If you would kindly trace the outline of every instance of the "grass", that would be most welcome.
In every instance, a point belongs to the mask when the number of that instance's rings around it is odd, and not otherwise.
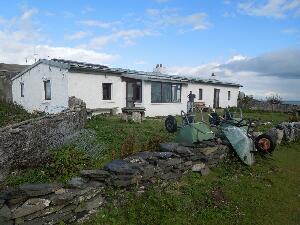
[[[300,192],[299,188],[300,184],[299,174],[300,170],[299,162],[300,158],[300,142],[280,146],[268,160],[258,158],[258,162],[252,167],[246,167],[234,158],[212,170],[209,176],[203,178],[194,173],[187,174],[179,181],[170,184],[166,186],[158,184],[139,197],[136,196],[136,192],[121,193],[123,199],[119,198],[119,190],[110,190],[109,194],[113,200],[94,217],[85,224],[183,224],[299,224],[300,218]],[[99,144],[103,153],[100,157],[91,157],[84,147],[85,143],[81,143],[82,149],[75,148],[72,144],[53,151],[51,155],[51,163],[39,168],[30,168],[17,175],[9,176],[3,185],[16,185],[26,183],[65,182],[84,168],[99,168],[112,159],[119,158],[136,151],[155,150],[160,142],[174,140],[175,134],[168,134],[164,127],[164,118],[149,118],[141,124],[124,122],[117,117],[97,116],[88,121],[86,128],[92,130],[95,139],[90,143],[94,145]],[[260,118],[263,122],[270,121],[273,125],[288,120],[288,115],[280,113],[271,113],[252,111],[245,112],[245,117]],[[261,126],[259,130],[265,130],[269,126]]]
[[[0,127],[3,127],[11,124],[16,123],[29,119],[36,117],[38,115],[34,115],[29,113],[22,107],[18,105],[4,102],[2,101],[0,101]]]
[[[223,164],[212,170],[212,173],[206,177],[202,177],[194,173],[190,173],[181,180],[173,183],[165,187],[157,186],[148,191],[140,197],[136,197],[134,192],[128,194],[126,202],[122,206],[118,200],[117,204],[111,203],[106,207],[100,210],[96,216],[84,224],[86,225],[97,224],[140,224],[154,225],[163,224],[273,224],[299,224],[300,218],[300,180],[299,176],[300,170],[299,162],[300,158],[300,142],[282,146],[281,145],[271,158],[267,159],[258,158],[258,162],[252,167],[247,167],[236,161],[231,161]]]
[[[117,117],[105,116],[96,116],[88,121],[86,128],[93,132],[83,132],[84,136],[80,143],[71,143],[59,149],[54,150],[51,154],[52,162],[48,165],[44,165],[38,168],[28,168],[14,175],[9,176],[5,181],[0,184],[0,189],[6,186],[13,186],[25,183],[65,182],[73,176],[77,175],[80,169],[87,168],[100,168],[113,159],[122,158],[137,151],[153,151],[158,150],[159,143],[170,141],[174,140],[176,134],[170,134],[165,131],[163,117],[155,118],[147,118],[142,124],[126,122]],[[263,121],[273,121],[274,125],[288,119],[288,115],[280,113],[271,113],[251,111],[246,113],[245,117],[259,118]],[[261,126],[259,130],[265,130],[269,127]],[[205,121],[209,120],[206,112],[204,116]],[[90,153],[91,148],[93,153],[98,150],[101,154]],[[13,108],[16,107],[20,110],[17,106],[8,106]],[[91,135],[94,138],[90,139]],[[78,156],[78,158],[73,156]]]

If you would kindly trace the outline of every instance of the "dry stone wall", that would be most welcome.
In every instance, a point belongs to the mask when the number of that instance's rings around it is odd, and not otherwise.
[[[69,137],[83,128],[86,122],[86,110],[83,104],[75,105],[76,101],[70,101],[72,104],[70,109],[58,114],[48,115],[38,118],[25,121],[2,128],[0,128],[0,181],[3,180],[8,173],[13,170],[38,165],[48,160],[49,150],[56,148],[64,144],[64,143]]]
[[[9,188],[0,194],[0,225],[30,225],[57,224],[62,221],[68,224],[85,220],[110,201],[106,194],[106,189],[112,187],[125,189],[134,188],[137,190],[143,190],[159,181],[165,181],[175,180],[181,177],[187,171],[191,170],[206,175],[212,167],[216,166],[227,155],[230,150],[228,146],[217,143],[213,141],[207,141],[195,146],[186,146],[175,143],[162,143],[160,152],[140,152],[130,156],[122,160],[114,160],[107,164],[104,168],[93,170],[85,170],[81,171],[79,176],[73,178],[65,184],[26,184],[18,186],[14,188]],[[275,132],[275,137],[278,143],[282,140],[290,141],[300,138],[300,123],[294,123],[290,124],[282,124],[269,132]]]
[[[68,224],[84,220],[106,204],[110,200],[105,196],[105,191],[107,187],[122,188],[126,189],[134,187],[143,190],[160,180],[167,181],[180,178],[186,171],[191,170],[202,173],[204,175],[209,172],[209,167],[215,166],[228,152],[228,147],[211,142],[208,142],[196,147],[188,147],[179,145],[175,143],[166,143],[161,145],[161,152],[141,152],[130,156],[122,160],[113,160],[101,169],[81,171],[79,176],[75,177],[65,184],[26,184],[13,188],[9,188],[4,192],[0,194],[0,225],[13,225],[18,224],[27,225],[58,224],[61,220]]]

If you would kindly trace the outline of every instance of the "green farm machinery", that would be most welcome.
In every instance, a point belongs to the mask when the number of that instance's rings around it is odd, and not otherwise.
[[[232,112],[228,109],[225,109],[223,117],[214,112],[208,114],[209,118],[209,122],[204,122],[202,111],[201,112],[201,121],[195,122],[195,114],[181,111],[181,119],[182,121],[180,126],[177,125],[176,117],[169,115],[165,121],[165,126],[168,132],[174,133],[178,130],[175,141],[185,145],[196,145],[207,140],[214,140],[218,138],[225,142],[229,143],[242,161],[248,165],[252,165],[254,162],[254,153],[257,152],[264,154],[270,154],[275,149],[276,143],[272,136],[268,135],[269,134],[254,135],[254,130],[258,121],[250,119],[244,119],[241,110],[239,112],[239,117],[235,117],[238,112]]]

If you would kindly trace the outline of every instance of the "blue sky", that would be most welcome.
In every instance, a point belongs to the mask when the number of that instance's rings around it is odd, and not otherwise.
[[[0,14],[0,62],[29,64],[33,62],[35,58],[63,58],[109,65],[115,67],[123,67],[151,71],[156,63],[161,63],[165,65],[169,73],[190,75],[208,78],[213,71],[217,74],[217,78],[240,83],[244,86],[242,90],[259,98],[276,93],[280,95],[285,99],[296,100],[300,99],[300,67],[300,0],[250,0],[232,1],[228,0],[202,1],[191,0],[187,1],[174,0],[82,1],[32,1],[1,1]]]

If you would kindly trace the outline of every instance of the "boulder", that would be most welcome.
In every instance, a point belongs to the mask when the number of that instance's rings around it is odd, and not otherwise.
[[[201,151],[205,156],[206,154],[206,156],[211,154],[217,151],[218,149],[218,147],[216,146],[212,147],[208,147],[201,149]]]
[[[17,218],[25,216],[42,210],[49,206],[51,201],[47,199],[38,198],[34,198],[27,200],[24,204],[12,211],[12,218]]]
[[[46,195],[51,193],[54,192],[62,187],[62,185],[58,184],[23,184],[25,185],[20,185],[19,188],[21,190],[28,196],[30,197],[34,197]]]
[[[98,195],[91,199],[86,202],[87,203],[79,204],[78,206],[75,210],[75,212],[82,212],[87,210],[87,211],[98,208],[103,205],[104,201],[104,198],[100,195]]]
[[[178,143],[174,142],[167,142],[169,143],[164,143],[160,144],[160,148],[162,151],[169,152],[173,152],[179,145]]]
[[[208,175],[210,171],[209,167],[206,166],[200,170],[201,175],[204,176]]]
[[[110,173],[108,171],[99,169],[97,170],[82,170],[80,173],[81,176],[89,178],[94,180],[103,181],[110,176]]]
[[[12,218],[12,214],[11,210],[7,207],[8,206],[4,204],[4,206],[3,204],[0,208],[0,221],[2,220],[4,220],[2,221],[9,220]]]
[[[192,171],[195,172],[200,172],[205,166],[205,164],[203,163],[199,163],[192,166]]]
[[[107,171],[112,172],[116,174],[126,174],[133,175],[139,173],[139,169],[131,163],[128,162],[124,160],[113,160],[105,166],[105,168]]]
[[[73,177],[72,179],[67,182],[67,187],[71,188],[75,188],[82,189],[86,187],[87,187],[87,181],[89,180],[81,177]]]

